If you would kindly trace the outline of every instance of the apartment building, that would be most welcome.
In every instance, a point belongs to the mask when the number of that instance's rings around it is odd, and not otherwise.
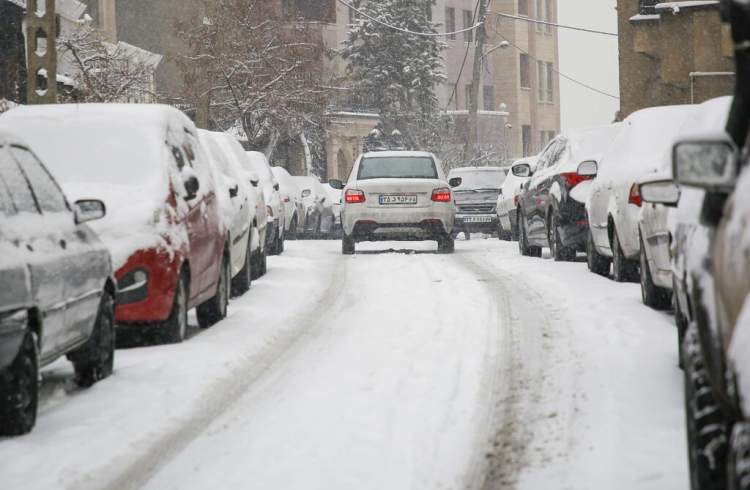
[[[633,112],[643,108],[652,106],[697,103],[716,97],[733,93],[735,80],[734,75],[733,48],[729,27],[721,23],[719,12],[719,1],[665,3],[654,0],[618,0],[619,47],[621,104],[620,117],[624,118]]]

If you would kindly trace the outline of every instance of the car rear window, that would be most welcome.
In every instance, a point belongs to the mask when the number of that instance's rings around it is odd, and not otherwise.
[[[437,179],[438,175],[434,160],[429,157],[378,157],[363,159],[360,164],[357,179],[362,180],[384,178],[408,178]]]

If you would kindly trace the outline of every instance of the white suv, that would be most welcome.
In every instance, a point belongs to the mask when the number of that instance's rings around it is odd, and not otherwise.
[[[343,231],[342,252],[347,255],[355,253],[355,242],[393,240],[408,241],[437,240],[439,253],[453,253],[454,241],[451,236],[453,230],[456,211],[453,193],[435,156],[425,152],[385,151],[362,154],[356,161],[347,183],[335,179],[330,182],[332,187],[343,190],[343,205],[341,213]],[[461,178],[452,180],[453,187],[461,184]]]

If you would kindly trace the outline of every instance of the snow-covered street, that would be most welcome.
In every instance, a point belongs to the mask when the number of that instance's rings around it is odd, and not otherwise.
[[[74,387],[72,366],[64,360],[45,369],[39,423],[29,436],[0,440],[0,481],[8,489],[192,488],[315,489],[682,489],[688,486],[681,370],[677,367],[677,336],[672,317],[642,306],[638,284],[619,284],[587,272],[586,263],[559,263],[519,256],[517,244],[489,239],[457,242],[455,255],[436,255],[433,242],[361,244],[355,257],[342,257],[338,241],[288,242],[284,256],[269,258],[269,272],[245,296],[230,303],[229,317],[207,331],[191,330],[192,338],[180,345],[117,350],[116,374],[83,393]]]

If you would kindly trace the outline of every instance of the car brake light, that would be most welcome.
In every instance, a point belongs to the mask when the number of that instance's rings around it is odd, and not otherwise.
[[[565,181],[568,187],[572,188],[585,181],[593,179],[594,176],[587,175],[589,176],[580,175],[576,172],[569,172],[565,173],[560,173],[561,176]]]
[[[290,202],[290,198],[287,196],[286,196],[283,198],[283,202],[288,203]]]
[[[435,202],[450,202],[452,199],[452,194],[450,188],[444,187],[446,188],[439,188],[433,190],[431,199]]]
[[[345,198],[346,203],[364,203],[366,200],[364,192],[360,190],[350,189],[346,191]]]
[[[640,207],[642,206],[642,198],[640,194],[638,184],[633,184],[631,187],[628,200],[628,203]]]

